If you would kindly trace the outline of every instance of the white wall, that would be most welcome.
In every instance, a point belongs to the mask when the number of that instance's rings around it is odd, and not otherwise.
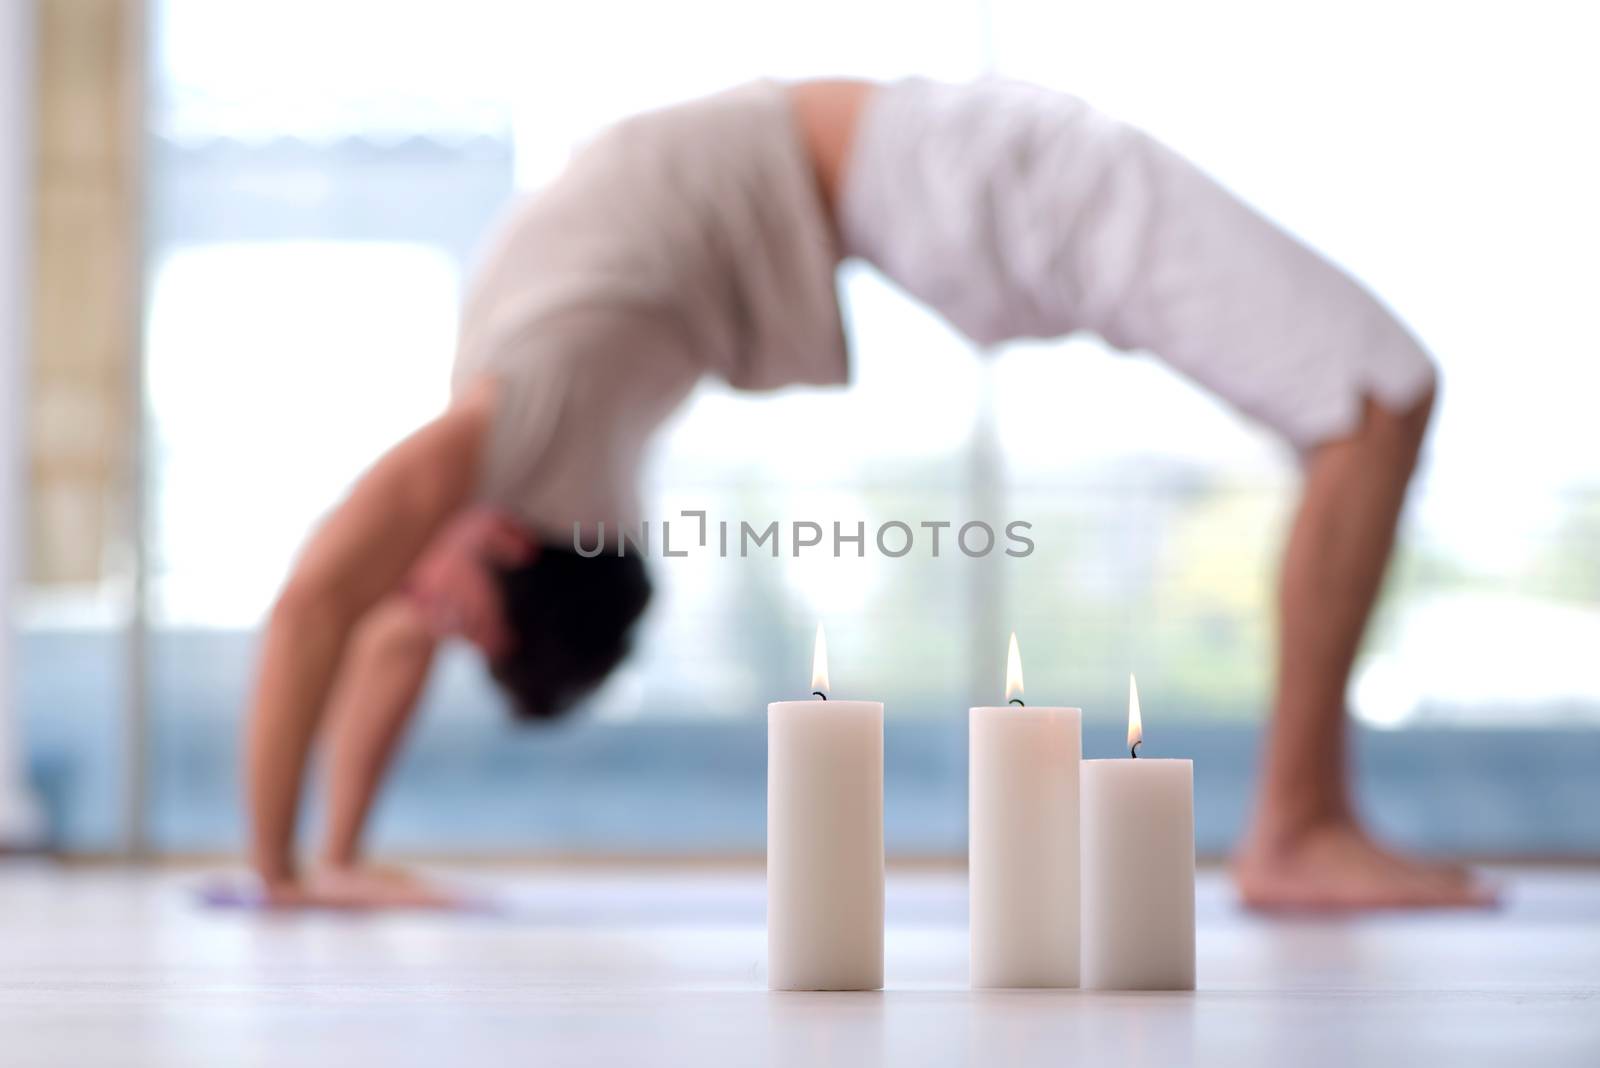
[[[27,281],[30,256],[28,191],[31,180],[31,130],[33,51],[33,4],[27,0],[0,0],[0,847],[31,844],[42,832],[39,812],[25,783],[15,675],[15,602],[22,557],[25,387],[28,292]]]

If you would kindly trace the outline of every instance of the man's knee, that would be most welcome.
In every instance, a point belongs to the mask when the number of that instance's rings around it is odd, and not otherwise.
[[[1424,391],[1419,399],[1401,413],[1401,418],[1409,435],[1419,446],[1428,431],[1436,405],[1440,383],[1438,370],[1436,366],[1432,369],[1432,375]]]
[[[1416,400],[1401,404],[1379,400],[1369,394],[1363,397],[1360,421],[1351,433],[1314,444],[1302,453],[1308,467],[1357,465],[1362,467],[1378,464],[1390,468],[1402,468],[1409,473],[1414,467],[1430,424],[1437,394],[1437,377]]]
[[[1368,438],[1374,446],[1392,452],[1408,466],[1413,465],[1430,426],[1437,396],[1438,383],[1436,375],[1423,394],[1416,400],[1406,405],[1396,405],[1378,401],[1370,397],[1366,400],[1362,436]]]

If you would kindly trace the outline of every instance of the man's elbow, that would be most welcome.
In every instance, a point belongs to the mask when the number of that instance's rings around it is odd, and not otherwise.
[[[354,637],[358,647],[366,656],[381,660],[407,660],[432,652],[436,639],[421,608],[406,595],[394,595],[377,604],[363,618]]]
[[[314,575],[294,575],[287,582],[275,600],[269,616],[269,626],[275,630],[284,630],[297,633],[314,632],[339,626],[350,614],[345,605],[348,599],[335,584]]]

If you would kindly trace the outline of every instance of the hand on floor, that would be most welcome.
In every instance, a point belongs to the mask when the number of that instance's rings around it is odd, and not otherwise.
[[[457,910],[478,908],[480,903],[465,894],[398,869],[364,865],[311,868],[291,882],[268,885],[215,884],[201,889],[201,901],[213,906],[276,909],[312,909],[362,911],[379,910]]]
[[[403,871],[373,866],[358,865],[347,867],[319,867],[310,870],[292,885],[267,887],[267,903],[272,907],[368,910],[383,909],[452,909],[466,907],[468,903],[464,896]]]

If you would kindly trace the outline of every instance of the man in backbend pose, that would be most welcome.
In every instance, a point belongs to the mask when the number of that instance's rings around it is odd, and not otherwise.
[[[1415,340],[1362,288],[1149,137],[1061,94],[999,81],[959,87],[912,80],[881,86],[857,82],[759,83],[627,120],[589,144],[554,183],[510,215],[466,303],[449,410],[383,455],[310,540],[270,615],[250,717],[248,765],[252,861],[270,900],[283,905],[422,905],[439,899],[427,886],[359,863],[359,831],[442,638],[459,635],[477,646],[523,716],[556,716],[615,667],[650,589],[637,557],[581,559],[569,549],[572,530],[636,518],[635,473],[650,436],[705,374],[749,390],[845,383],[850,370],[833,277],[842,257],[862,257],[980,344],[1090,332],[1122,350],[1147,350],[1281,435],[1301,456],[1305,486],[1282,566],[1276,685],[1255,814],[1235,861],[1240,894],[1252,906],[1347,908],[1479,904],[1488,898],[1467,870],[1389,853],[1360,827],[1347,786],[1345,696],[1352,663],[1390,555],[1395,528],[1434,400],[1435,369]],[[316,863],[298,862],[292,836],[309,750],[329,712],[330,824]]]

